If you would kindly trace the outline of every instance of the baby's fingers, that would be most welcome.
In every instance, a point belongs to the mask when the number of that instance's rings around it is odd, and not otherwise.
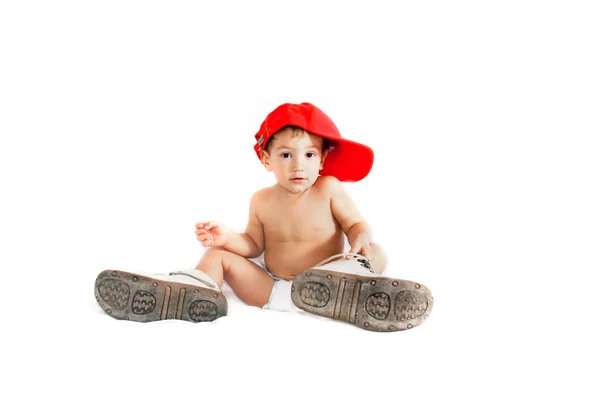
[[[207,237],[203,238],[198,238],[198,239],[203,247],[212,247],[213,241],[212,242],[212,237]]]
[[[206,223],[205,223],[203,228],[207,230],[211,230],[212,229],[220,226],[220,223],[217,221],[211,221]]]
[[[371,260],[371,259],[373,255],[373,251],[371,247],[369,246],[364,246],[360,251],[359,253],[368,259]]]
[[[205,232],[206,233],[197,234],[197,239],[202,242],[208,239],[212,240],[212,235],[209,234]]]
[[[359,253],[361,249],[359,248],[351,248],[348,252],[348,253],[355,254]],[[354,257],[349,255],[344,259],[350,259]]]

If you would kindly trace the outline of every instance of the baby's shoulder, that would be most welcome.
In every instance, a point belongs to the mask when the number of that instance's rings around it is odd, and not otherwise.
[[[314,187],[321,190],[331,194],[343,189],[343,186],[339,179],[333,176],[319,176],[317,180],[314,185]]]
[[[259,190],[254,193],[251,198],[250,203],[250,207],[257,210],[266,206],[271,200],[273,196],[273,187],[267,187]]]
[[[269,197],[272,190],[270,187],[266,187],[259,190],[254,193],[251,198],[251,203],[258,203],[263,202]]]

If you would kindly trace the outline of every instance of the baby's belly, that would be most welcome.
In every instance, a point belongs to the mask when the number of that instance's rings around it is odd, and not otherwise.
[[[329,257],[336,254],[342,253],[344,244],[342,236],[342,238],[315,245],[314,243],[298,242],[283,242],[268,244],[264,256],[265,264],[271,273],[283,279],[291,280],[298,274],[306,270],[315,266],[320,262]]]

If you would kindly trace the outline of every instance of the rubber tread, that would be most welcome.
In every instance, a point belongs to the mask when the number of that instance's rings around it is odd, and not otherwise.
[[[97,276],[94,288],[96,299],[102,309],[111,316],[117,319],[145,322],[151,322],[166,319],[178,319],[193,322],[208,322],[227,315],[228,306],[226,298],[221,292],[193,285],[159,279],[155,277],[134,274],[129,272],[114,270],[107,270],[102,272]]]
[[[299,308],[313,314],[354,324],[361,328],[373,331],[383,332],[400,331],[410,329],[419,325],[427,319],[432,310],[434,302],[433,297],[429,289],[423,285],[410,281],[378,276],[364,276],[327,270],[312,269],[304,272],[295,277],[292,289],[292,301]]]

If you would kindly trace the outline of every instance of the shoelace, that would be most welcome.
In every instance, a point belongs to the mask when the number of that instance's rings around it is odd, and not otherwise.
[[[355,253],[342,253],[330,257],[322,261],[314,267],[319,267],[324,265],[330,262],[340,258],[344,258],[351,255],[351,258],[357,260],[364,268],[368,269],[371,273],[375,273],[368,259],[362,255]]]
[[[204,284],[210,288],[215,289],[215,286],[209,282],[187,273],[180,271],[176,271],[178,272],[170,272],[169,275],[184,275],[190,277],[199,281]]]

